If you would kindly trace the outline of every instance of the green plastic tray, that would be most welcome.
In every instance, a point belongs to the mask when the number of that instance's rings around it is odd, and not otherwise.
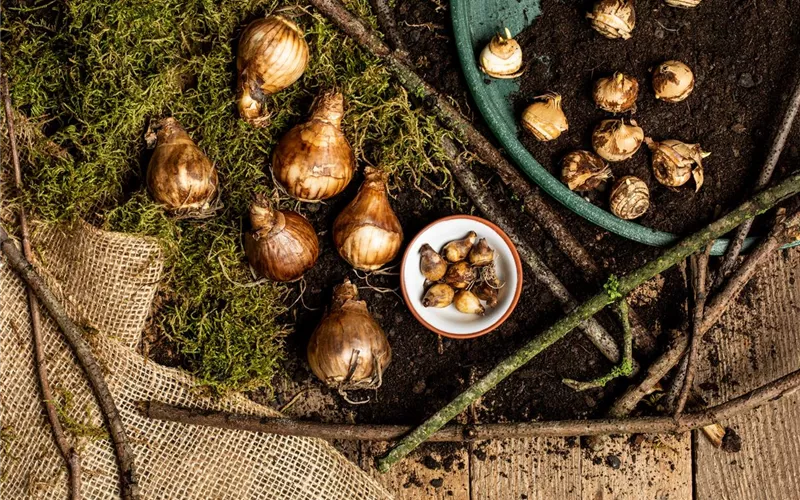
[[[537,161],[518,139],[517,119],[508,98],[510,94],[518,91],[519,87],[515,80],[492,80],[490,84],[486,83],[487,76],[480,71],[477,62],[477,54],[493,35],[507,26],[515,37],[527,27],[541,14],[540,0],[451,0],[451,12],[456,44],[462,70],[471,93],[483,117],[495,136],[518,167],[547,193],[575,213],[600,227],[633,241],[653,246],[665,246],[677,241],[679,237],[673,234],[652,229],[617,217],[605,210],[594,205],[572,192]],[[711,250],[713,255],[722,255],[730,242],[726,239],[718,239]],[[750,247],[757,239],[753,237],[746,240],[744,248]]]

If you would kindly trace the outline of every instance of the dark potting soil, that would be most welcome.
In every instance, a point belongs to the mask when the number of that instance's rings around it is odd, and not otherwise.
[[[635,174],[648,184],[651,194],[651,208],[638,222],[647,227],[684,234],[711,222],[718,207],[723,211],[740,203],[751,191],[772,141],[772,133],[779,125],[798,70],[796,55],[800,47],[800,4],[799,0],[704,2],[697,8],[686,10],[666,7],[661,0],[641,0],[636,3],[637,22],[631,40],[608,40],[592,29],[584,16],[593,2],[585,1],[542,0],[543,15],[518,37],[527,62],[525,74],[520,78],[520,92],[512,97],[518,117],[533,97],[552,90],[561,94],[570,129],[554,142],[540,143],[526,132],[520,132],[521,140],[539,162],[560,178],[560,160],[569,150],[590,149],[592,128],[611,115],[595,107],[590,94],[594,80],[621,71],[638,79],[640,87],[636,113],[630,116],[655,140],[672,139],[698,144],[713,154],[704,162],[705,185],[695,194],[693,180],[675,191],[658,183],[651,172],[650,153],[644,145],[631,160],[610,164],[615,177]],[[674,104],[656,101],[651,84],[651,69],[669,59],[681,60],[691,67],[696,77],[695,89],[686,101]],[[776,172],[785,171],[800,159],[800,135],[796,124]],[[607,209],[608,190],[591,192],[586,197],[593,203]]]

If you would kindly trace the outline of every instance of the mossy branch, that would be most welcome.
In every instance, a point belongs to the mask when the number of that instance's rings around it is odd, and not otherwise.
[[[629,307],[625,298],[620,298],[617,304],[618,312],[623,331],[623,353],[620,362],[610,370],[607,374],[592,380],[583,382],[571,379],[562,379],[564,384],[577,391],[582,391],[590,389],[603,387],[610,381],[619,377],[629,377],[633,372],[632,335],[629,317]],[[610,297],[615,297],[619,292],[615,290],[613,295],[609,290],[608,283],[605,288]]]
[[[439,429],[468,407],[470,403],[490,390],[540,353],[565,336],[579,324],[592,316],[614,301],[607,291],[603,290],[587,300],[544,332],[537,336],[497,365],[485,376],[467,389],[401,440],[386,456],[378,460],[378,469],[382,472],[388,471],[392,465],[406,456]],[[723,235],[745,221],[768,210],[784,199],[800,192],[800,173],[796,173],[779,184],[758,194],[723,217],[684,239],[671,248],[663,252],[661,256],[618,280],[615,290],[624,297],[643,282],[668,269],[697,251],[710,241]]]

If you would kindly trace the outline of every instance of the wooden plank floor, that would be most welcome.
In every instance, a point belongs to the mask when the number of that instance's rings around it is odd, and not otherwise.
[[[560,438],[493,441],[458,449],[450,460],[461,466],[446,469],[431,466],[443,462],[448,449],[429,444],[387,475],[376,475],[399,499],[528,500],[771,500],[800,499],[800,394],[798,393],[722,424],[733,429],[741,439],[741,451],[734,453],[713,448],[701,434],[676,437],[618,438],[609,441],[597,452],[581,449],[576,441]],[[800,248],[776,254],[718,325],[704,337],[704,350],[696,388],[708,403],[715,404],[737,396],[800,368]],[[376,452],[374,447],[361,458]]]

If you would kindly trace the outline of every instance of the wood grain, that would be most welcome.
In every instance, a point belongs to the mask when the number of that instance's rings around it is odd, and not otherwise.
[[[706,351],[700,366],[699,381],[706,381],[697,387],[705,399],[712,404],[734,397],[786,374],[800,366],[800,279],[800,250],[793,249],[779,253],[767,263],[754,281],[723,318],[721,324],[708,333],[705,339]],[[696,499],[746,500],[800,498],[800,414],[800,394],[795,394],[750,413],[733,418],[721,424],[732,429],[741,437],[742,447],[738,453],[730,453],[713,448],[704,438],[696,436]]]
[[[564,438],[536,438],[501,440],[477,443],[470,454],[471,500],[527,499],[532,500],[579,500],[581,487],[580,472],[581,453],[577,440]]]

